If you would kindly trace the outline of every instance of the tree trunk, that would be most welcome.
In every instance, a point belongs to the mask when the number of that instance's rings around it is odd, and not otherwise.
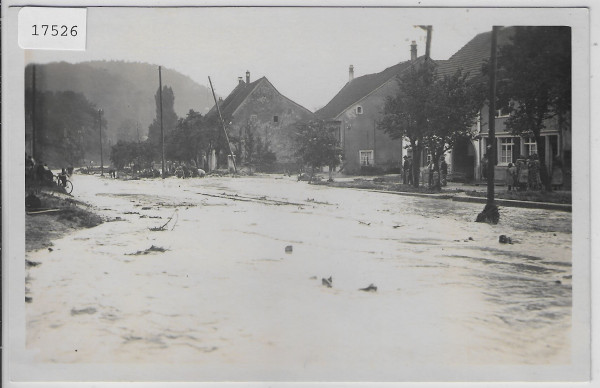
[[[420,147],[422,146],[415,141],[411,140],[411,147],[413,151],[412,173],[413,177],[413,186],[418,189],[419,185],[420,161],[421,152]]]
[[[534,136],[536,140],[540,170],[540,177],[542,184],[543,190],[550,192],[552,191],[551,178],[546,167],[546,163],[545,158],[547,150],[545,148],[545,144],[541,147],[540,145],[542,144],[543,138],[540,134],[539,130],[534,131]]]

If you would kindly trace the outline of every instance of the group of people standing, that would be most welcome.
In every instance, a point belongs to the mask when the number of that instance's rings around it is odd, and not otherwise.
[[[506,172],[506,184],[508,191],[519,190],[517,191],[534,190],[541,190],[542,184],[540,174],[540,163],[537,155],[533,154],[525,158],[517,158],[515,164],[509,162]],[[552,167],[551,185],[556,189],[562,188],[563,184],[563,178],[562,163],[558,160],[554,160]]]
[[[426,166],[428,186],[431,187],[438,182],[437,174],[439,174],[439,181],[442,187],[447,185],[448,164],[442,156],[439,164],[439,168],[436,168],[434,161],[432,159]],[[413,171],[412,173],[413,163],[412,158],[404,155],[403,169],[403,184],[413,185]]]

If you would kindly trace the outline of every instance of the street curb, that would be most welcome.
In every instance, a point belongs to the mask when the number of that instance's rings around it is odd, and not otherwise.
[[[456,194],[431,194],[407,192],[403,192],[358,188],[354,188],[356,190],[380,193],[406,196],[426,198],[435,199],[450,200],[458,202],[473,203],[478,203],[485,204],[488,199],[481,197],[473,197]],[[524,208],[548,210],[555,210],[559,211],[572,212],[572,204],[562,204],[542,202],[496,199],[495,202],[499,206]],[[353,189],[351,187],[327,186],[331,187],[343,189]]]
[[[495,203],[500,206],[511,207],[527,208],[549,210],[556,210],[561,211],[572,212],[572,204],[563,204],[540,202],[529,201],[525,201],[502,199],[495,199]],[[451,198],[454,201],[460,202],[477,203],[485,204],[488,199],[481,197],[455,196]]]

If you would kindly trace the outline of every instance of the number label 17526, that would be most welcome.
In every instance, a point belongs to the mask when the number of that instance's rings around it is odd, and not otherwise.
[[[73,37],[77,36],[78,32],[77,30],[78,26],[76,25],[69,26],[65,25],[60,25],[52,24],[54,25],[44,24],[39,25],[34,23],[32,26],[32,35],[35,36],[41,36],[39,35],[48,36]]]

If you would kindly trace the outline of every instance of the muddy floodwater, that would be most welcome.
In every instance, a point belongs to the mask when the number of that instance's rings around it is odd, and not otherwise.
[[[571,214],[566,212],[510,208],[501,208],[501,222],[494,226],[472,222],[483,205],[310,185],[285,176],[124,181],[77,175],[73,177],[75,197],[93,205],[99,213],[113,221],[79,231],[54,242],[53,250],[29,251],[27,259],[40,264],[27,270],[30,302],[26,304],[26,346],[40,362],[54,363],[103,363],[194,364],[206,379],[230,373],[245,379],[282,380],[337,377],[403,379],[393,373],[402,365],[557,365],[570,363],[572,293],[571,280]],[[503,234],[512,238],[513,244],[499,244],[498,237]],[[332,287],[324,286],[322,279],[332,277]],[[377,291],[360,291],[373,283]]]

